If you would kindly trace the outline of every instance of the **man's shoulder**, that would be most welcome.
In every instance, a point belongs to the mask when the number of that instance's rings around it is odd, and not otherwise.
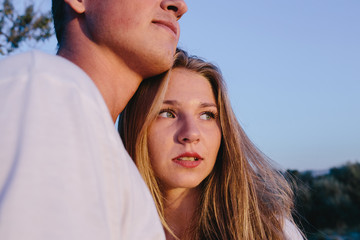
[[[13,68],[22,68],[32,66],[37,66],[38,63],[45,63],[45,65],[54,64],[61,64],[65,62],[61,57],[54,55],[49,54],[38,50],[33,50],[31,51],[30,51],[9,56],[1,60],[1,64],[0,67],[6,70],[5,66],[6,67],[10,70]]]
[[[77,66],[71,62],[59,56],[50,54],[36,50],[33,50],[28,52],[22,53],[7,57],[0,62],[0,68],[3,75],[13,76],[17,76],[23,74],[30,75],[28,74],[33,74],[37,75],[45,73],[49,73],[55,76],[59,76],[66,75],[71,72],[72,77],[74,73],[83,74],[85,73]]]
[[[94,110],[99,113],[103,114],[108,112],[102,96],[96,86],[88,75],[79,67],[63,57],[52,55],[38,51],[28,52],[8,57],[0,62],[0,98],[4,103],[9,102],[18,103],[20,108],[25,102],[32,103],[32,108],[39,109],[37,104],[46,102],[53,105],[60,103],[63,105],[69,106],[73,109],[77,107],[84,111],[83,107]],[[41,101],[34,101],[37,99],[41,99]],[[74,105],[75,101],[79,105]]]
[[[93,94],[97,92],[95,84],[91,80],[89,76],[78,66],[70,61],[60,56],[53,55],[36,50],[31,51],[19,54],[8,57],[0,61],[0,70],[1,74],[0,79],[0,86],[4,87],[9,85],[27,86],[31,85],[42,86],[45,88],[57,90],[64,89],[76,89],[82,92]]]

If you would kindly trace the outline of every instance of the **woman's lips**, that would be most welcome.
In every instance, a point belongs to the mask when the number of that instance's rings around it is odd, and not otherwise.
[[[186,168],[193,168],[197,167],[201,163],[203,159],[199,154],[195,153],[184,153],[172,159],[174,162]]]

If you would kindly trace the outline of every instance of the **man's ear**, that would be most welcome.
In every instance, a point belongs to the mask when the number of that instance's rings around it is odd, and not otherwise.
[[[81,14],[85,12],[85,0],[64,0],[64,2],[68,4],[76,13]]]

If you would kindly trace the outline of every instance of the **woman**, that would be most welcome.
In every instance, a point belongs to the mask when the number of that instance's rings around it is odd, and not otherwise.
[[[231,108],[221,74],[217,67],[196,57],[189,57],[186,52],[178,49],[172,70],[166,76],[145,80],[127,106],[120,119],[119,131],[126,148],[138,167],[153,196],[168,239],[220,239],[224,240],[237,239],[247,240],[262,239],[303,239],[291,220],[292,192],[280,173],[271,166],[268,160],[250,141],[240,126]]]

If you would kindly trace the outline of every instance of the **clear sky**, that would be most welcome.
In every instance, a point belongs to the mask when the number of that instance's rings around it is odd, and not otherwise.
[[[179,46],[216,64],[220,67],[227,82],[233,107],[240,122],[249,136],[262,151],[285,168],[308,169],[323,169],[350,161],[360,160],[360,0],[253,0],[249,1],[237,0],[218,1],[212,0],[187,1],[189,11],[181,21],[182,33]]]
[[[179,46],[191,53],[202,57],[214,63],[220,67],[226,80],[233,108],[241,124],[254,143],[266,154],[284,168],[304,170],[311,169],[320,170],[339,165],[349,161],[360,161],[360,0],[228,0],[224,1],[212,0],[187,0],[189,11],[180,21],[182,29]],[[53,53],[57,42],[53,39],[45,44],[38,45],[38,48]],[[42,8],[50,7],[49,0],[33,0],[42,4]]]

